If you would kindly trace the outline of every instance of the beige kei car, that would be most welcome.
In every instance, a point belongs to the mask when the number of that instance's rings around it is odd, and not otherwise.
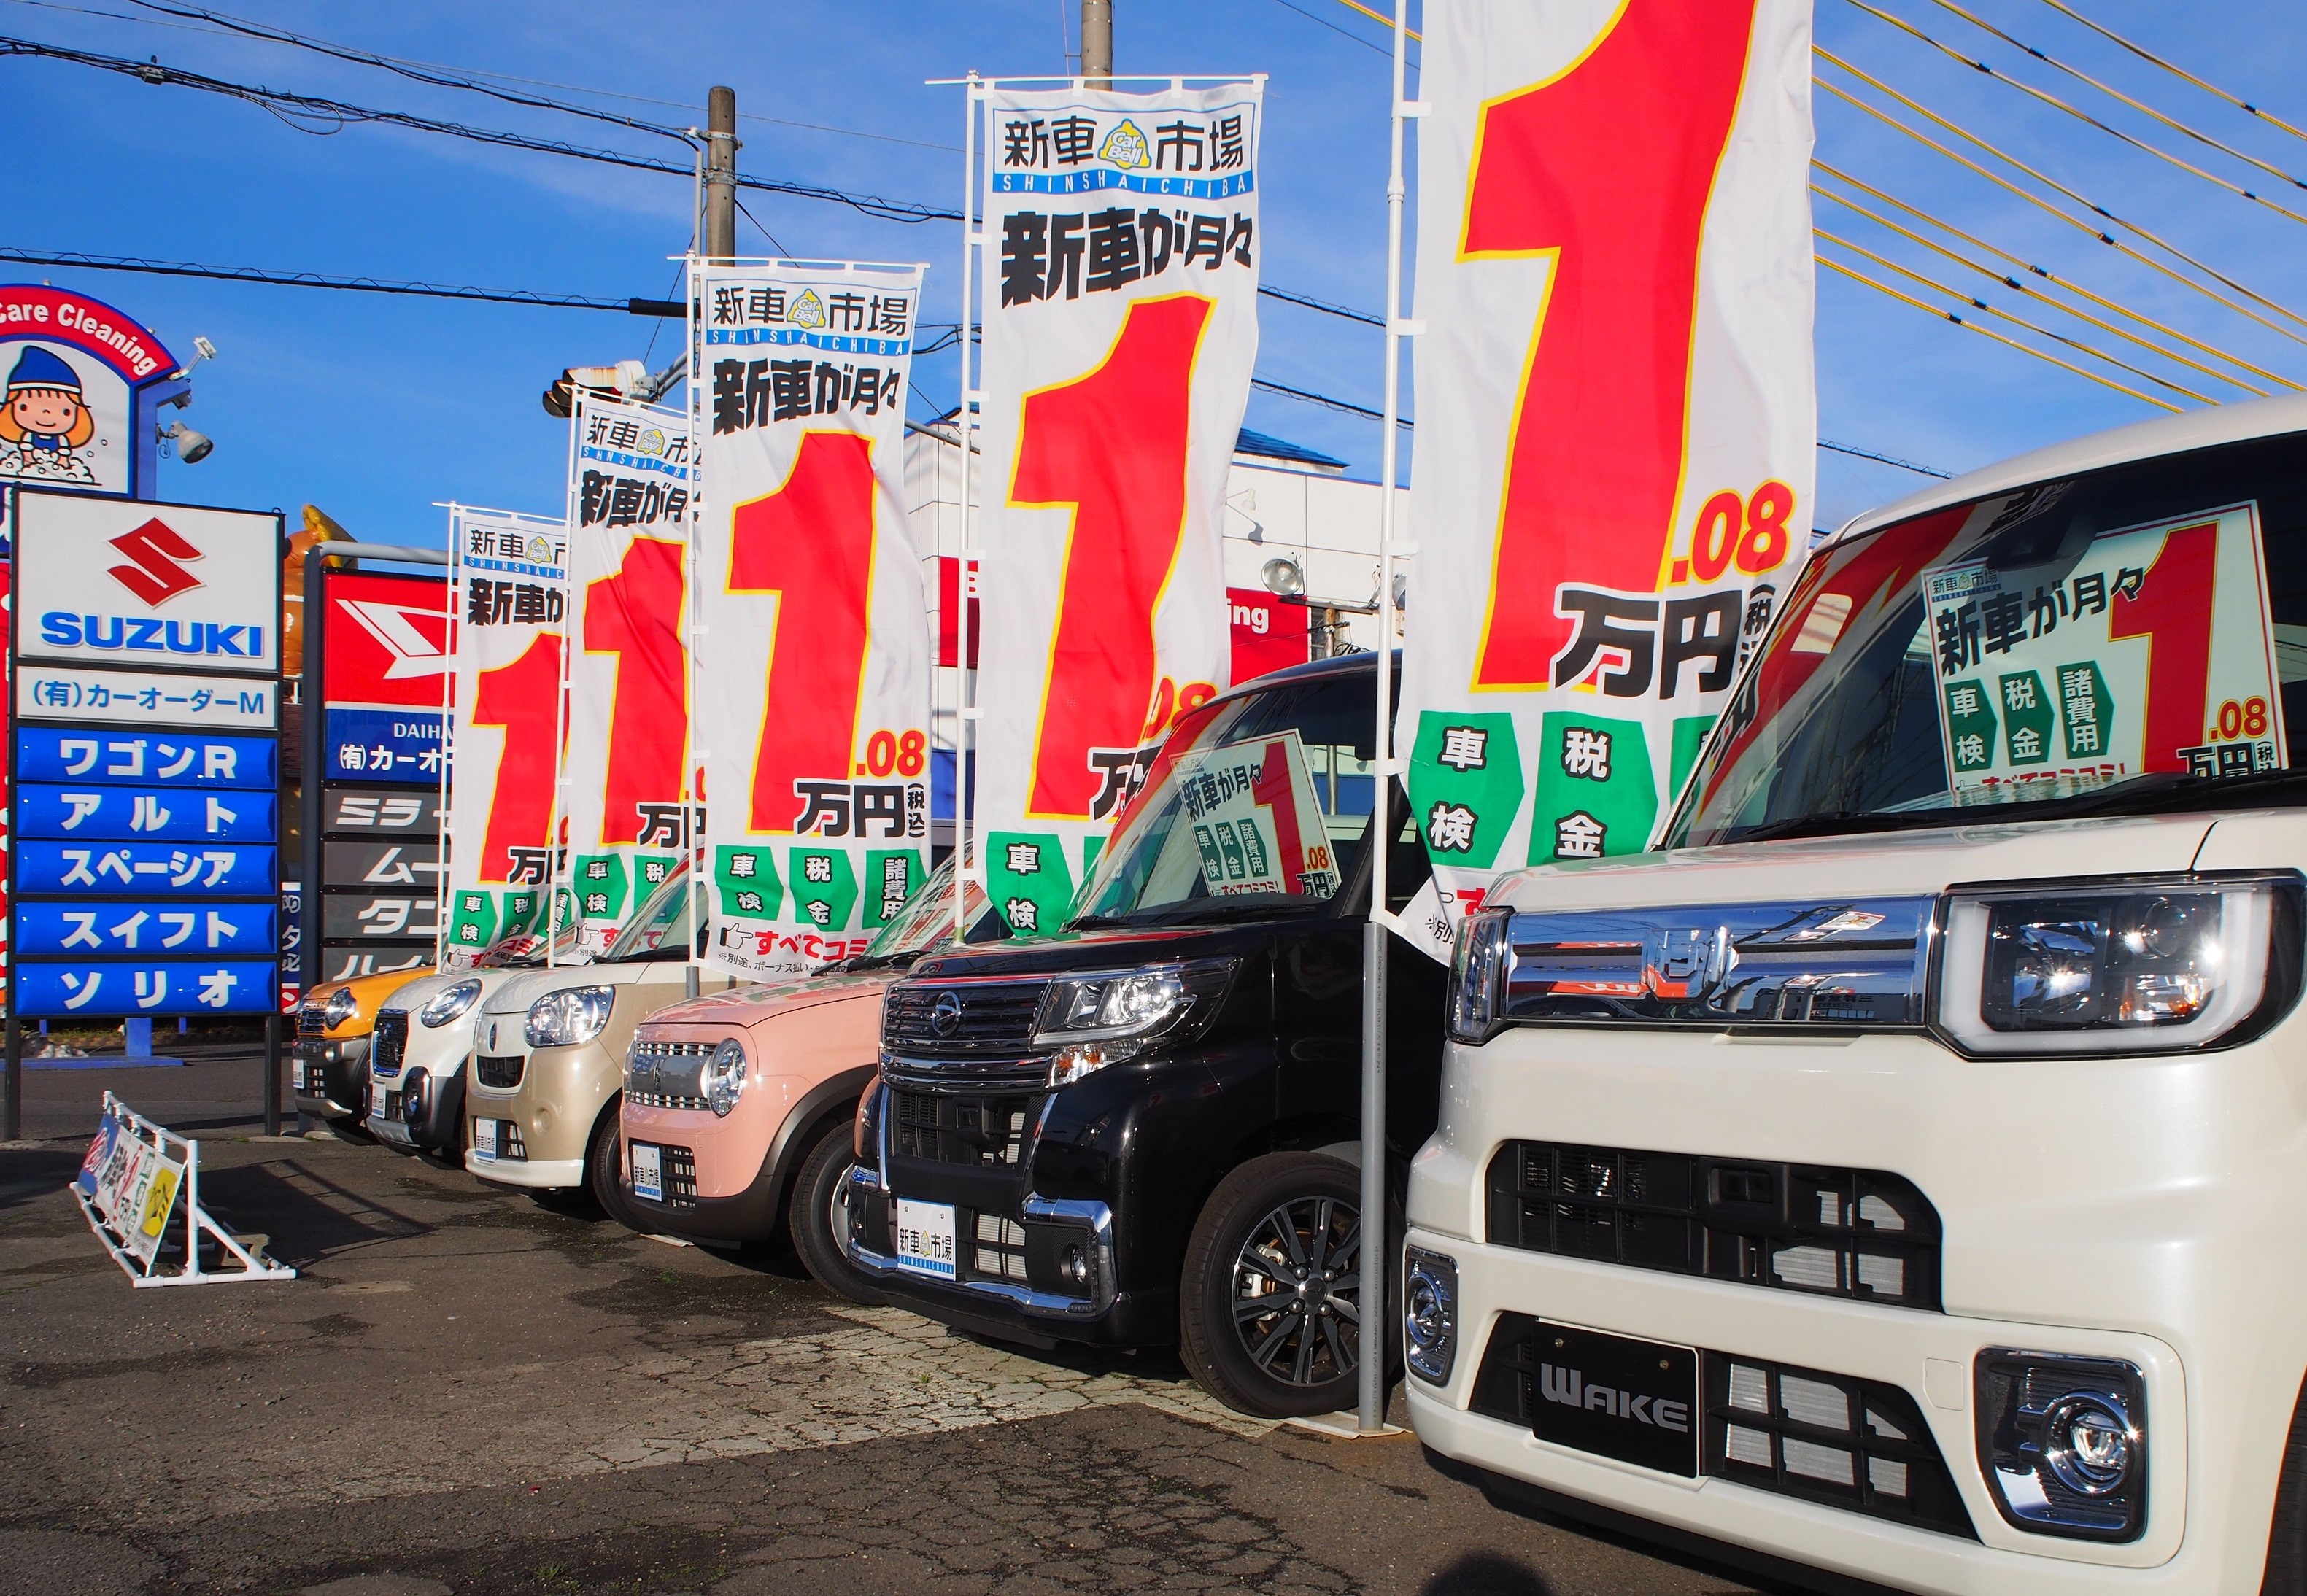
[[[472,1074],[465,1095],[467,1169],[483,1181],[543,1192],[585,1189],[612,1216],[625,1216],[619,1193],[619,1120],[622,1069],[635,1028],[649,1015],[692,993],[719,992],[737,984],[727,977],[694,971],[695,908],[689,870],[677,869],[596,960],[519,973],[487,995],[476,1019]]]

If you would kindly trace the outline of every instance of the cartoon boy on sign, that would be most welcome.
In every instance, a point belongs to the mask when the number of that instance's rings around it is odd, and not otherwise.
[[[0,405],[0,475],[96,485],[93,467],[80,453],[95,435],[95,417],[86,405],[79,376],[69,363],[47,348],[27,344],[9,374],[4,407]]]

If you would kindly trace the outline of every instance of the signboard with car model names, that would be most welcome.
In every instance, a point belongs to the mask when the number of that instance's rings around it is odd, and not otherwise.
[[[15,614],[9,747],[13,776],[11,941],[20,952],[11,986],[17,1013],[36,1017],[268,1013],[278,1004],[279,516],[19,489],[12,522]]]

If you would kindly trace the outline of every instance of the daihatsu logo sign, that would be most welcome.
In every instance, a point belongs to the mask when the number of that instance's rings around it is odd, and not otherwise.
[[[110,540],[111,546],[125,556],[130,563],[111,567],[108,573],[149,605],[158,607],[167,600],[203,585],[200,578],[191,574],[181,562],[203,560],[203,552],[156,516],[130,533]]]

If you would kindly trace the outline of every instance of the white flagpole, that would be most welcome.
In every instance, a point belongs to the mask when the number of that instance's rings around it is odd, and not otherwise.
[[[1390,798],[1405,766],[1394,755],[1393,728],[1394,599],[1401,341],[1418,329],[1401,315],[1403,226],[1406,195],[1404,171],[1405,123],[1425,107],[1405,99],[1408,0],[1394,0],[1388,209],[1388,231],[1377,612],[1374,800],[1371,824],[1371,903],[1364,939],[1359,1369],[1358,1429],[1365,1436],[1384,1432],[1386,1394],[1385,1356],[1390,1322],[1387,1293],[1394,1242],[1387,1224],[1386,1050],[1388,932],[1394,919],[1387,907],[1387,861],[1394,833]]]
[[[971,651],[970,604],[975,525],[971,461],[978,397],[973,381],[973,336],[975,327],[976,251],[980,243],[975,166],[980,109],[986,90],[977,74],[970,73],[965,89],[965,190],[959,328],[959,407],[955,422],[960,444],[959,471],[962,533],[956,586],[956,713],[954,739],[954,942],[960,945],[966,933],[966,888],[971,874],[973,809],[971,777],[978,711],[970,665]]]

